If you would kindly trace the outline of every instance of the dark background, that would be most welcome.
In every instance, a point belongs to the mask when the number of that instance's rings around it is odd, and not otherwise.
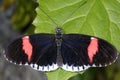
[[[28,66],[20,66],[12,64],[5,60],[4,56],[4,49],[5,47],[13,38],[18,36],[22,34],[29,34],[34,32],[35,27],[36,26],[32,25],[32,22],[37,14],[36,15],[35,8],[39,5],[36,2],[36,0],[0,0],[0,80],[47,80],[47,78],[44,72],[42,72],[34,70]],[[118,58],[118,60],[113,64],[107,67],[101,68],[91,68],[86,71],[82,74],[79,74],[71,78],[70,80],[120,80],[120,58]]]

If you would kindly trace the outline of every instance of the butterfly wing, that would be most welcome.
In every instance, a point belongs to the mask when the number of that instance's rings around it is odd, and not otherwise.
[[[62,36],[61,54],[63,62],[62,68],[68,71],[80,71],[86,69],[90,67],[100,67],[105,66],[114,62],[117,56],[117,51],[111,44],[106,41],[96,37],[92,37],[87,35],[71,34],[67,34]],[[17,64],[28,64],[35,69],[42,71],[49,71],[54,70],[58,68],[56,61],[57,55],[57,47],[55,41],[55,35],[49,34],[33,34],[35,35],[25,36],[24,36],[14,41],[10,44],[8,46],[5,53],[8,60]]]
[[[117,55],[117,51],[111,44],[106,41],[96,37],[92,37],[87,35],[73,34],[65,34],[67,35],[63,35],[62,48],[61,54],[63,58],[63,64],[62,68],[68,71],[80,71],[86,69],[90,67],[100,67],[105,66],[109,64],[110,64],[116,60]]]
[[[34,68],[35,69],[42,71],[47,71],[54,70],[58,68],[56,64],[57,48],[56,46],[54,34],[53,35],[51,34],[33,34],[35,35],[23,36],[18,39],[14,41],[10,44],[8,46],[6,49],[6,52],[5,53],[8,60],[17,64],[25,64],[25,65],[27,64]]]

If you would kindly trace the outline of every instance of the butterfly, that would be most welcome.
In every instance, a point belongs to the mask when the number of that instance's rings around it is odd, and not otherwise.
[[[42,33],[38,34],[26,35],[20,37],[13,41],[6,47],[5,51],[5,55],[8,61],[9,61],[16,64],[23,65],[29,65],[34,69],[41,71],[48,71],[57,70],[55,69],[61,68],[67,71],[72,71],[72,72],[85,70],[89,68],[90,67],[101,67],[109,65],[114,62],[117,58],[117,51],[115,47],[111,44],[104,40],[100,38],[92,36],[80,34],[62,34],[62,28],[57,27],[56,30],[56,34],[48,34]]]

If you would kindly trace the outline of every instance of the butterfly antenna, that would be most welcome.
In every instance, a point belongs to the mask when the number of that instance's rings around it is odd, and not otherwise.
[[[80,6],[76,8],[68,17],[64,20],[62,26],[64,23],[64,22],[68,20],[79,8],[87,2],[87,0],[83,2],[79,5]]]
[[[40,8],[43,13],[47,15],[45,16],[48,16],[51,21],[57,26],[59,25],[46,13],[42,8]]]

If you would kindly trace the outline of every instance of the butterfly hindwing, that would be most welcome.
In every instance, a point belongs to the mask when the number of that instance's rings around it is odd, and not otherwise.
[[[32,67],[38,70],[43,71],[48,71],[52,70],[57,69],[56,60],[57,54],[57,50],[55,40],[54,42],[55,38],[54,35],[50,34],[32,34],[34,35],[24,36],[14,41],[10,44],[9,45],[6,50],[6,56],[8,59],[9,60],[17,64],[26,64],[26,63],[30,65]]]
[[[63,38],[62,45],[62,49],[61,54],[63,58],[63,64],[62,68],[68,71],[80,71],[86,69],[90,67],[100,67],[105,66],[112,63],[113,62],[114,62],[117,56],[117,51],[111,44],[106,41],[96,37],[92,37],[87,35],[75,34],[66,34],[62,36]]]

